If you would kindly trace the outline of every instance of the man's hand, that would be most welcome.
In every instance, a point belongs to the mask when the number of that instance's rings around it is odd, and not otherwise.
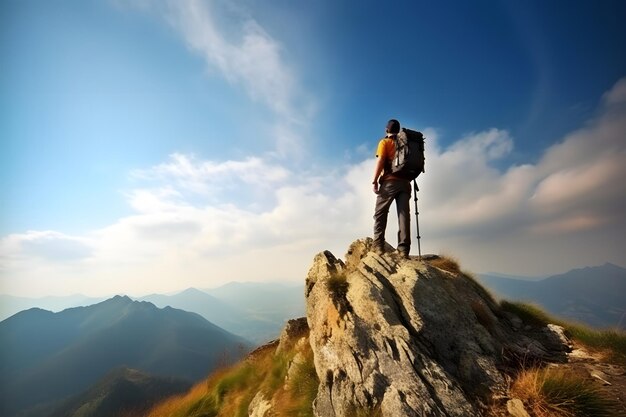
[[[373,182],[373,191],[376,195],[377,194],[379,193],[379,185],[377,181]]]

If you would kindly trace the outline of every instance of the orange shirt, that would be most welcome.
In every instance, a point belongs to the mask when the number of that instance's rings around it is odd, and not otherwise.
[[[376,153],[376,157],[382,157],[389,161],[391,161],[395,153],[395,143],[392,137],[386,137],[381,139],[378,145]]]
[[[381,139],[378,145],[376,153],[376,157],[380,157],[385,159],[384,169],[380,178],[380,181],[387,180],[398,180],[402,179],[393,175],[389,172],[391,165],[393,159],[395,155],[395,142],[393,137],[386,137]]]

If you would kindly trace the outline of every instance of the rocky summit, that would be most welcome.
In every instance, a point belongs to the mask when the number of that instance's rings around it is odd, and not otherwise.
[[[313,353],[315,369],[320,382],[313,406],[314,414],[319,417],[382,416],[484,416],[489,406],[507,400],[507,374],[522,362],[529,363],[563,361],[572,345],[558,326],[533,327],[525,325],[514,315],[504,312],[485,290],[470,276],[432,257],[404,259],[390,251],[381,255],[371,252],[371,239],[355,241],[349,248],[345,262],[327,251],[317,254],[306,278],[307,323],[310,330],[309,341]]]

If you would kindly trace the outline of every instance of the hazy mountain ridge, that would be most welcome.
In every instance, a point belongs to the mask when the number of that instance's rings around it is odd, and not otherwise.
[[[21,311],[33,308],[38,308],[54,312],[58,312],[69,308],[92,305],[104,301],[107,297],[91,297],[80,294],[76,294],[67,296],[50,296],[35,298],[11,296],[4,294],[0,294],[0,321],[1,321]]]
[[[126,368],[118,368],[110,372],[85,391],[65,401],[51,413],[49,417],[106,417],[124,415],[141,415],[157,401],[164,397],[184,392],[192,385],[188,382],[180,379],[159,377],[152,376],[137,370]]]
[[[479,275],[479,280],[497,296],[502,298],[535,302],[551,313],[571,320],[580,321],[596,327],[605,327],[610,326],[626,329],[626,269],[610,263],[601,266],[587,267],[573,270],[536,281],[506,278],[484,274]]]
[[[127,297],[117,296],[109,300],[87,307],[72,308],[59,313],[53,313],[39,309],[26,310],[0,322],[0,338],[3,342],[1,348],[0,367],[3,377],[0,387],[0,415],[8,415],[33,406],[59,400],[83,390],[112,369],[124,365],[157,375],[173,376],[193,381],[203,377],[229,354],[234,361],[250,345],[245,340],[228,332],[209,322],[197,314],[171,308],[158,309],[152,303],[133,301]]]
[[[277,338],[287,319],[304,315],[303,286],[272,283],[233,282],[217,288],[200,290],[195,288],[190,288],[174,294],[152,294],[140,297],[131,297],[139,301],[148,301],[160,308],[171,307],[199,314],[207,320],[228,331],[256,343],[262,343]],[[103,300],[79,295],[60,297],[29,298],[0,295],[0,321],[26,309],[37,308],[53,311],[59,311],[80,306],[88,306]]]
[[[233,333],[241,336],[256,343],[262,343],[277,337],[287,320],[304,314],[303,287],[264,283],[246,283],[235,282],[213,289],[201,290],[190,288],[174,295],[164,295],[154,294],[139,298],[151,302],[160,307],[170,306],[199,314],[211,322]]]

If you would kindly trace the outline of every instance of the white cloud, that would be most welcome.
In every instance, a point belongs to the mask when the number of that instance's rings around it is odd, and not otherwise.
[[[611,90],[608,91],[603,97],[605,104],[609,105],[609,106],[613,105],[622,104],[626,103],[626,78],[623,78],[616,83]]]
[[[289,175],[289,170],[283,167],[257,157],[250,157],[240,161],[199,161],[192,155],[184,155],[177,152],[169,156],[169,161],[151,168],[137,170],[132,173],[135,178],[153,180],[169,183],[183,191],[187,191],[202,194],[209,194],[218,190],[243,183],[256,186],[271,186],[276,183],[284,181]],[[171,191],[167,194],[175,194],[175,191]]]
[[[15,234],[7,236],[0,243],[0,247],[2,256],[5,260],[12,259],[25,259],[29,260],[34,259],[55,262],[75,261],[82,260],[89,257],[92,253],[93,249],[90,240],[80,237],[69,236],[55,231],[30,231],[23,234]]]
[[[134,173],[141,186],[126,195],[135,213],[99,230],[75,238],[52,232],[31,232],[2,239],[3,267],[3,284],[18,293],[27,293],[36,281],[41,292],[54,293],[61,279],[75,291],[94,293],[169,291],[191,286],[208,287],[232,280],[264,280],[287,279],[301,282],[314,254],[327,248],[340,256],[354,238],[371,235],[374,198],[369,184],[375,160],[370,159],[329,172],[299,172],[297,176],[269,156],[229,161],[205,161],[189,155],[174,154],[164,163]],[[467,269],[478,271],[493,270],[512,273],[556,273],[568,268],[611,261],[623,265],[626,200],[626,109],[608,105],[596,119],[548,149],[535,165],[514,166],[502,171],[491,166],[512,151],[513,139],[505,130],[491,129],[465,137],[446,149],[438,146],[436,131],[427,130],[427,172],[420,179],[420,223],[424,252],[448,251],[456,255]],[[395,243],[395,215],[391,213],[387,236],[391,244]],[[251,203],[245,195],[265,200]]]

